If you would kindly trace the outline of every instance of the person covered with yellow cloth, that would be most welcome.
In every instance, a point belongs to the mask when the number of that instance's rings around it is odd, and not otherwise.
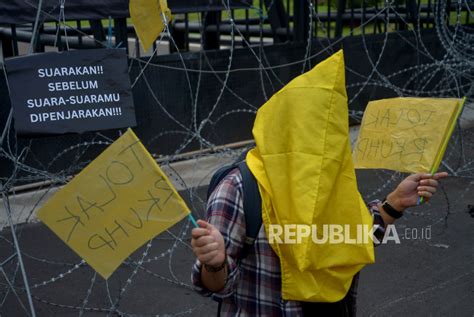
[[[351,153],[348,129],[348,112],[343,51],[339,51],[304,74],[291,81],[258,110],[253,130],[256,147],[247,153],[244,163],[258,184],[257,193],[261,199],[261,218],[264,224],[259,227],[254,241],[249,241],[249,226],[244,208],[246,199],[253,199],[244,195],[242,169],[234,168],[220,181],[209,196],[206,221],[198,220],[199,228],[193,228],[191,244],[197,259],[193,267],[192,280],[196,290],[219,301],[219,315],[225,316],[354,316],[356,311],[355,298],[359,270],[366,264],[374,262],[374,244],[383,238],[387,227],[403,214],[404,209],[417,205],[419,197],[429,200],[436,191],[439,179],[446,177],[447,173],[409,175],[382,201],[376,200],[366,205],[359,194]]]

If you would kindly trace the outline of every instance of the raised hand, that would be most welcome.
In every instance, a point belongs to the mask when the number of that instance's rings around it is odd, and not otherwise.
[[[409,176],[402,181],[392,193],[387,196],[387,201],[397,210],[402,211],[409,207],[417,206],[419,197],[424,197],[425,202],[429,200],[437,190],[439,184],[438,180],[439,180],[448,176],[446,172],[441,173],[437,173],[433,175],[429,174],[414,174]]]

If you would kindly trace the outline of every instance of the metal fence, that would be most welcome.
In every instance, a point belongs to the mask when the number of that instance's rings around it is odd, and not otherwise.
[[[79,49],[101,47],[124,47],[133,56],[168,53],[201,49],[218,49],[231,43],[235,46],[245,46],[291,42],[307,42],[309,38],[327,38],[332,39],[350,35],[383,33],[387,31],[398,31],[410,28],[416,29],[433,28],[435,21],[435,10],[444,11],[447,25],[458,19],[462,19],[462,24],[469,24],[472,14],[469,10],[469,0],[461,3],[427,0],[393,0],[386,2],[379,0],[325,0],[321,1],[289,0],[211,0],[195,0],[191,1],[177,0],[168,0],[169,5],[174,15],[168,31],[163,37],[163,42],[167,42],[168,49],[157,49],[156,42],[151,52],[143,52],[140,48],[140,43],[129,18],[128,1],[120,0],[111,0],[103,1],[99,4],[91,0],[81,0],[71,4],[60,1],[46,0],[41,9],[42,13],[38,29],[32,42],[32,32],[37,8],[29,2],[16,1],[0,5],[0,41],[4,58],[22,54],[21,43],[35,42],[33,52],[43,52],[47,46],[60,50],[68,48]]]
[[[77,0],[74,7],[68,4],[61,9],[58,0],[43,0],[37,37],[32,39],[36,7],[28,7],[32,2],[16,0],[12,3],[0,3],[0,22],[5,24],[0,33],[3,57],[24,55],[29,43],[36,43],[33,51],[104,47],[116,47],[125,42],[129,53],[129,74],[131,79],[137,119],[136,132],[151,152],[158,155],[171,155],[251,139],[251,130],[256,110],[274,93],[293,78],[343,46],[345,52],[346,80],[351,122],[357,123],[369,100],[398,96],[447,96],[472,94],[472,69],[469,65],[473,49],[469,23],[469,2],[452,4],[448,1],[414,0],[381,4],[375,0],[329,0],[323,3],[299,0],[219,1],[199,0],[189,1],[167,0],[175,17],[163,36],[168,40],[157,41],[151,51],[144,53],[128,18],[128,0],[106,0],[96,3],[92,0]],[[3,128],[4,149],[14,144],[7,152],[29,150],[25,165],[52,172],[71,176],[97,155],[99,151],[82,150],[82,144],[95,144],[97,138],[115,139],[119,132],[114,130],[43,138],[17,138],[10,121],[10,104],[6,78],[0,73],[0,124]],[[15,171],[15,155],[0,154],[0,179],[8,179]],[[44,174],[21,171],[15,182],[26,183],[44,180]],[[72,165],[70,159],[59,160],[64,150],[81,159]],[[140,58],[141,53],[152,54],[149,58]],[[202,124],[205,129],[196,129]]]

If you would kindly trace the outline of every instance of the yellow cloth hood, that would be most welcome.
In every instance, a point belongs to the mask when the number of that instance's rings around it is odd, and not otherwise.
[[[322,238],[323,225],[350,225],[350,237],[356,237],[358,224],[372,226],[372,219],[358,191],[351,153],[348,128],[348,111],[345,78],[344,58],[341,50],[319,64],[310,71],[294,79],[277,93],[259,109],[253,129],[256,146],[247,156],[248,166],[258,181],[262,199],[262,216],[267,236],[272,225],[317,225],[318,231],[317,237]],[[273,249],[279,257],[281,266],[283,299],[303,301],[332,302],[342,299],[347,292],[353,277],[365,264],[374,262],[373,244],[370,239],[364,243],[346,244],[314,243],[310,235],[297,244],[271,243]]]

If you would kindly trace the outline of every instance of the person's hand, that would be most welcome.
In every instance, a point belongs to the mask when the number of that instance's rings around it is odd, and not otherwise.
[[[399,211],[402,211],[409,207],[417,206],[419,197],[424,197],[424,201],[428,201],[436,191],[439,184],[437,181],[448,176],[447,172],[437,173],[433,175],[429,174],[414,174],[409,176],[402,181],[392,193],[387,196],[387,202],[394,208]]]
[[[192,238],[191,243],[193,251],[201,263],[213,267],[219,267],[224,263],[226,255],[225,250],[224,240],[220,232],[214,226],[203,220],[198,220],[197,222],[200,228],[194,228],[192,231]]]

